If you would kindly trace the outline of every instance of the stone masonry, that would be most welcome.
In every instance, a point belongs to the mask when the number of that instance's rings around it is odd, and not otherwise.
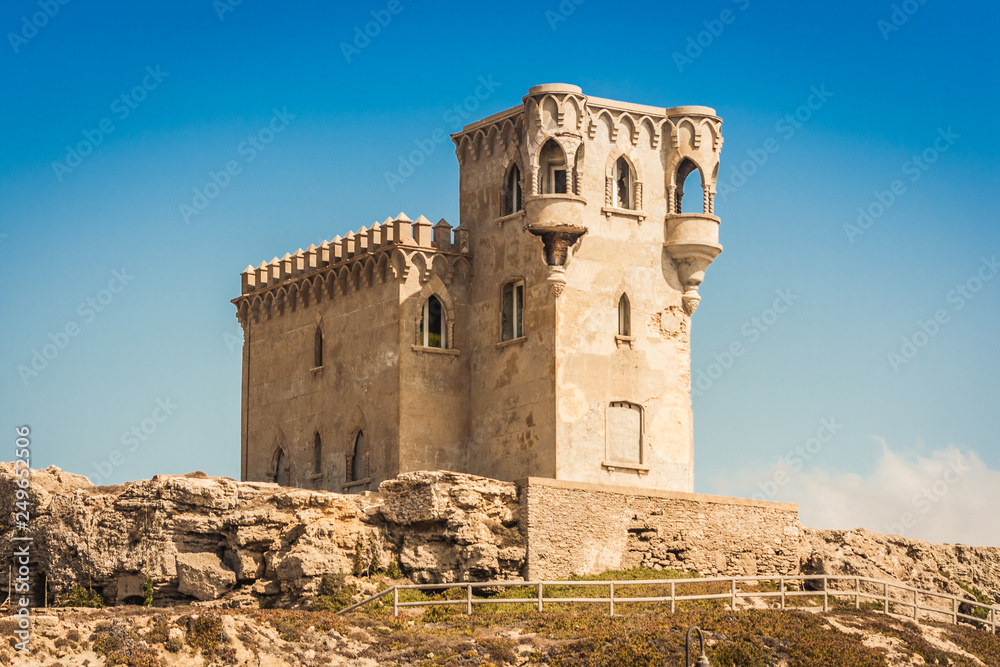
[[[658,490],[693,491],[693,421],[690,396],[690,332],[705,271],[722,249],[713,199],[722,145],[721,120],[712,108],[697,106],[658,107],[595,97],[568,83],[533,86],[516,106],[473,123],[452,136],[459,165],[459,225],[401,214],[244,270],[235,307],[244,332],[241,479],[338,492],[375,491],[381,482],[415,470],[449,470],[512,482],[529,476]]]
[[[654,568],[691,569],[705,575],[797,574],[800,533],[796,505],[676,492],[661,492],[529,478],[522,485],[522,504],[527,524],[528,544],[526,577],[533,580],[565,577],[569,573],[587,574],[639,566]]]

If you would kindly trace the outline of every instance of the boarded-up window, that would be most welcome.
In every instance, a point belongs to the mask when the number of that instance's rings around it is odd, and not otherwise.
[[[642,414],[641,407],[635,404],[626,402],[612,402],[608,408],[607,419],[607,455],[610,462],[617,463],[623,463],[642,464]]]

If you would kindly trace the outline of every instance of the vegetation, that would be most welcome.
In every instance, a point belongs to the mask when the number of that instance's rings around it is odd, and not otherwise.
[[[152,606],[154,591],[151,578],[147,575],[144,580],[143,587],[144,597],[143,602],[143,606],[150,607]]]
[[[72,617],[99,619],[89,644],[70,632],[58,640],[58,648],[71,652],[92,647],[108,666],[157,667],[199,654],[206,665],[236,665],[238,652],[250,651],[262,665],[270,655],[303,655],[315,650],[317,664],[330,661],[329,651],[344,651],[341,655],[390,666],[506,667],[539,664],[555,667],[646,667],[681,664],[687,628],[695,624],[705,631],[707,655],[715,667],[762,667],[770,665],[869,667],[909,664],[1000,667],[1000,638],[973,626],[926,621],[921,624],[880,613],[881,603],[865,603],[855,610],[853,600],[830,599],[830,613],[814,613],[822,608],[822,594],[793,598],[811,610],[729,609],[729,583],[705,581],[691,571],[635,569],[572,578],[589,586],[544,586],[545,610],[539,614],[535,603],[536,585],[476,590],[472,615],[465,613],[466,588],[400,590],[400,601],[422,603],[392,617],[390,604],[373,604],[342,617],[331,611],[348,605],[356,592],[344,573],[324,577],[310,606],[318,611],[260,610],[245,613],[212,611],[189,617],[131,611],[146,618],[144,629],[110,610],[98,613],[66,612]],[[607,598],[610,580],[616,580],[616,596],[662,597],[673,583],[679,595],[720,595],[720,599],[680,601],[672,614],[669,602],[615,603],[616,615],[609,618]],[[594,599],[594,604],[559,603],[563,597]],[[774,591],[774,585],[763,580],[755,590],[741,584],[741,590]],[[886,637],[888,642],[864,642],[861,635]],[[432,605],[427,602],[456,602],[452,605]],[[232,638],[223,630],[233,627]]]
[[[358,593],[355,585],[346,583],[346,576],[342,571],[335,575],[324,575],[321,579],[319,594],[307,600],[309,609],[315,611],[336,612],[349,606],[353,603],[353,597]]]
[[[976,601],[982,604],[991,606],[995,604],[994,600],[984,593],[974,585],[958,581],[958,585],[967,593],[971,595]],[[971,608],[969,612],[962,612],[980,619],[987,620],[989,617],[989,610],[982,607],[969,605]]]
[[[57,597],[56,602],[56,606],[65,607],[76,607],[103,608],[105,605],[105,601],[102,595],[98,591],[85,588],[78,586],[63,594]]]

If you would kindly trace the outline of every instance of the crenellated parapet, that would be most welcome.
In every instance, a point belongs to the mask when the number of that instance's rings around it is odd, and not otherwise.
[[[469,231],[461,226],[454,228],[443,219],[434,225],[422,215],[414,221],[402,214],[331,240],[275,258],[256,267],[248,266],[241,274],[241,296],[231,301],[237,308],[237,317],[244,326],[252,317],[255,322],[316,304],[325,299],[343,298],[352,292],[393,281],[404,281],[414,274],[422,285],[436,275],[446,284],[468,284],[472,275],[472,255],[469,250]]]

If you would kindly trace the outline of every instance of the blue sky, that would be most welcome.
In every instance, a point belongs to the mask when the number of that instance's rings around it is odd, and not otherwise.
[[[242,268],[401,212],[458,222],[457,164],[450,144],[438,144],[411,176],[389,188],[385,173],[436,131],[458,130],[457,104],[470,121],[515,105],[531,85],[557,81],[577,84],[593,95],[661,106],[700,104],[718,109],[725,137],[717,210],[725,251],[708,272],[693,329],[693,371],[703,388],[694,398],[697,491],[798,501],[807,525],[886,530],[908,514],[904,534],[941,540],[1000,544],[1000,536],[983,528],[984,499],[996,499],[1000,421],[1000,279],[996,279],[999,135],[991,119],[998,104],[997,5],[984,2],[765,3],[753,0],[694,3],[514,2],[492,5],[376,1],[344,4],[218,0],[101,3],[12,0],[0,8],[0,89],[4,94],[0,172],[0,258],[16,285],[0,295],[0,416],[13,457],[14,425],[31,425],[35,466],[55,465],[92,476],[103,468],[111,482],[196,470],[238,477],[240,334],[232,305]],[[59,349],[34,376],[18,372],[50,343]],[[493,91],[472,110],[461,107],[484,79]],[[225,184],[211,200],[195,201],[214,175]],[[879,508],[880,513],[830,513],[831,504]],[[384,23],[367,43],[355,37],[379,17]],[[135,426],[145,438],[125,448],[121,436]],[[270,126],[270,142],[252,146],[247,138]],[[908,481],[885,496],[886,479]],[[725,353],[738,341],[744,353],[730,360]],[[181,205],[204,207],[184,217]]]

